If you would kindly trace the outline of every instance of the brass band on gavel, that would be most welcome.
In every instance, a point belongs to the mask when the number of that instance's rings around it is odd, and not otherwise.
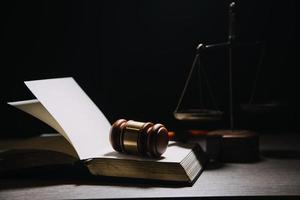
[[[131,120],[128,121],[124,119],[118,119],[112,126],[110,132],[110,142],[112,146],[116,151],[125,153],[134,154],[151,157],[160,157],[166,150],[169,141],[168,134],[168,130],[161,124],[154,124],[150,122],[139,122]]]

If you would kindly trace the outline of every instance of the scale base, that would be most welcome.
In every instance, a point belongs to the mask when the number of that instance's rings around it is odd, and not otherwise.
[[[251,162],[255,162],[259,160],[259,135],[255,132],[248,130],[218,130],[214,131],[207,132],[207,139],[206,150],[209,157],[213,160],[224,162],[233,162],[240,163]]]

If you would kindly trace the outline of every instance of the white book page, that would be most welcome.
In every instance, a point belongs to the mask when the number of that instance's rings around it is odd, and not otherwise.
[[[8,102],[8,104],[17,108],[35,117],[44,122],[53,128],[57,131],[63,136],[65,137],[68,142],[72,145],[72,143],[62,128],[57,122],[46,109],[37,99],[31,99],[33,100],[28,100],[13,102]]]
[[[146,161],[165,162],[176,162],[178,163],[182,161],[192,150],[195,145],[196,144],[182,144],[178,143],[171,141],[173,142],[169,142],[168,148],[166,150],[159,159],[146,157],[142,157],[138,155],[123,154],[118,152],[112,152],[104,154],[96,155],[95,159],[96,158],[103,158],[122,159],[133,160],[142,161]]]
[[[30,81],[25,82],[26,85],[57,122],[64,131],[77,153],[80,159],[92,158],[98,155],[102,155],[113,150],[109,142],[109,133],[111,125],[104,115],[74,80],[73,78],[57,78],[55,79],[50,79]]]
[[[175,143],[170,143],[166,151],[159,159],[146,157],[142,157],[138,155],[123,154],[118,152],[113,152],[106,154],[98,155],[94,158],[103,158],[122,159],[130,160],[145,161],[166,162],[176,162],[178,163],[182,161],[192,150],[192,146],[184,147],[177,145],[172,145]]]

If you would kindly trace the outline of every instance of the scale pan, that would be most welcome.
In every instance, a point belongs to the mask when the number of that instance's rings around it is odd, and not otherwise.
[[[223,115],[223,112],[218,110],[200,109],[186,109],[188,110],[183,110],[175,112],[174,111],[174,116],[177,120],[184,121],[216,121],[221,119]]]

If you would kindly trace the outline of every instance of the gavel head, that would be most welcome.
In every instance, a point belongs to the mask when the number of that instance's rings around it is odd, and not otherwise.
[[[131,120],[128,121],[124,119],[118,119],[112,126],[110,132],[110,142],[114,150],[125,153],[134,154],[156,158],[160,157],[166,150],[169,141],[167,129],[161,124],[154,124],[149,122],[143,123],[145,122],[139,122]]]

